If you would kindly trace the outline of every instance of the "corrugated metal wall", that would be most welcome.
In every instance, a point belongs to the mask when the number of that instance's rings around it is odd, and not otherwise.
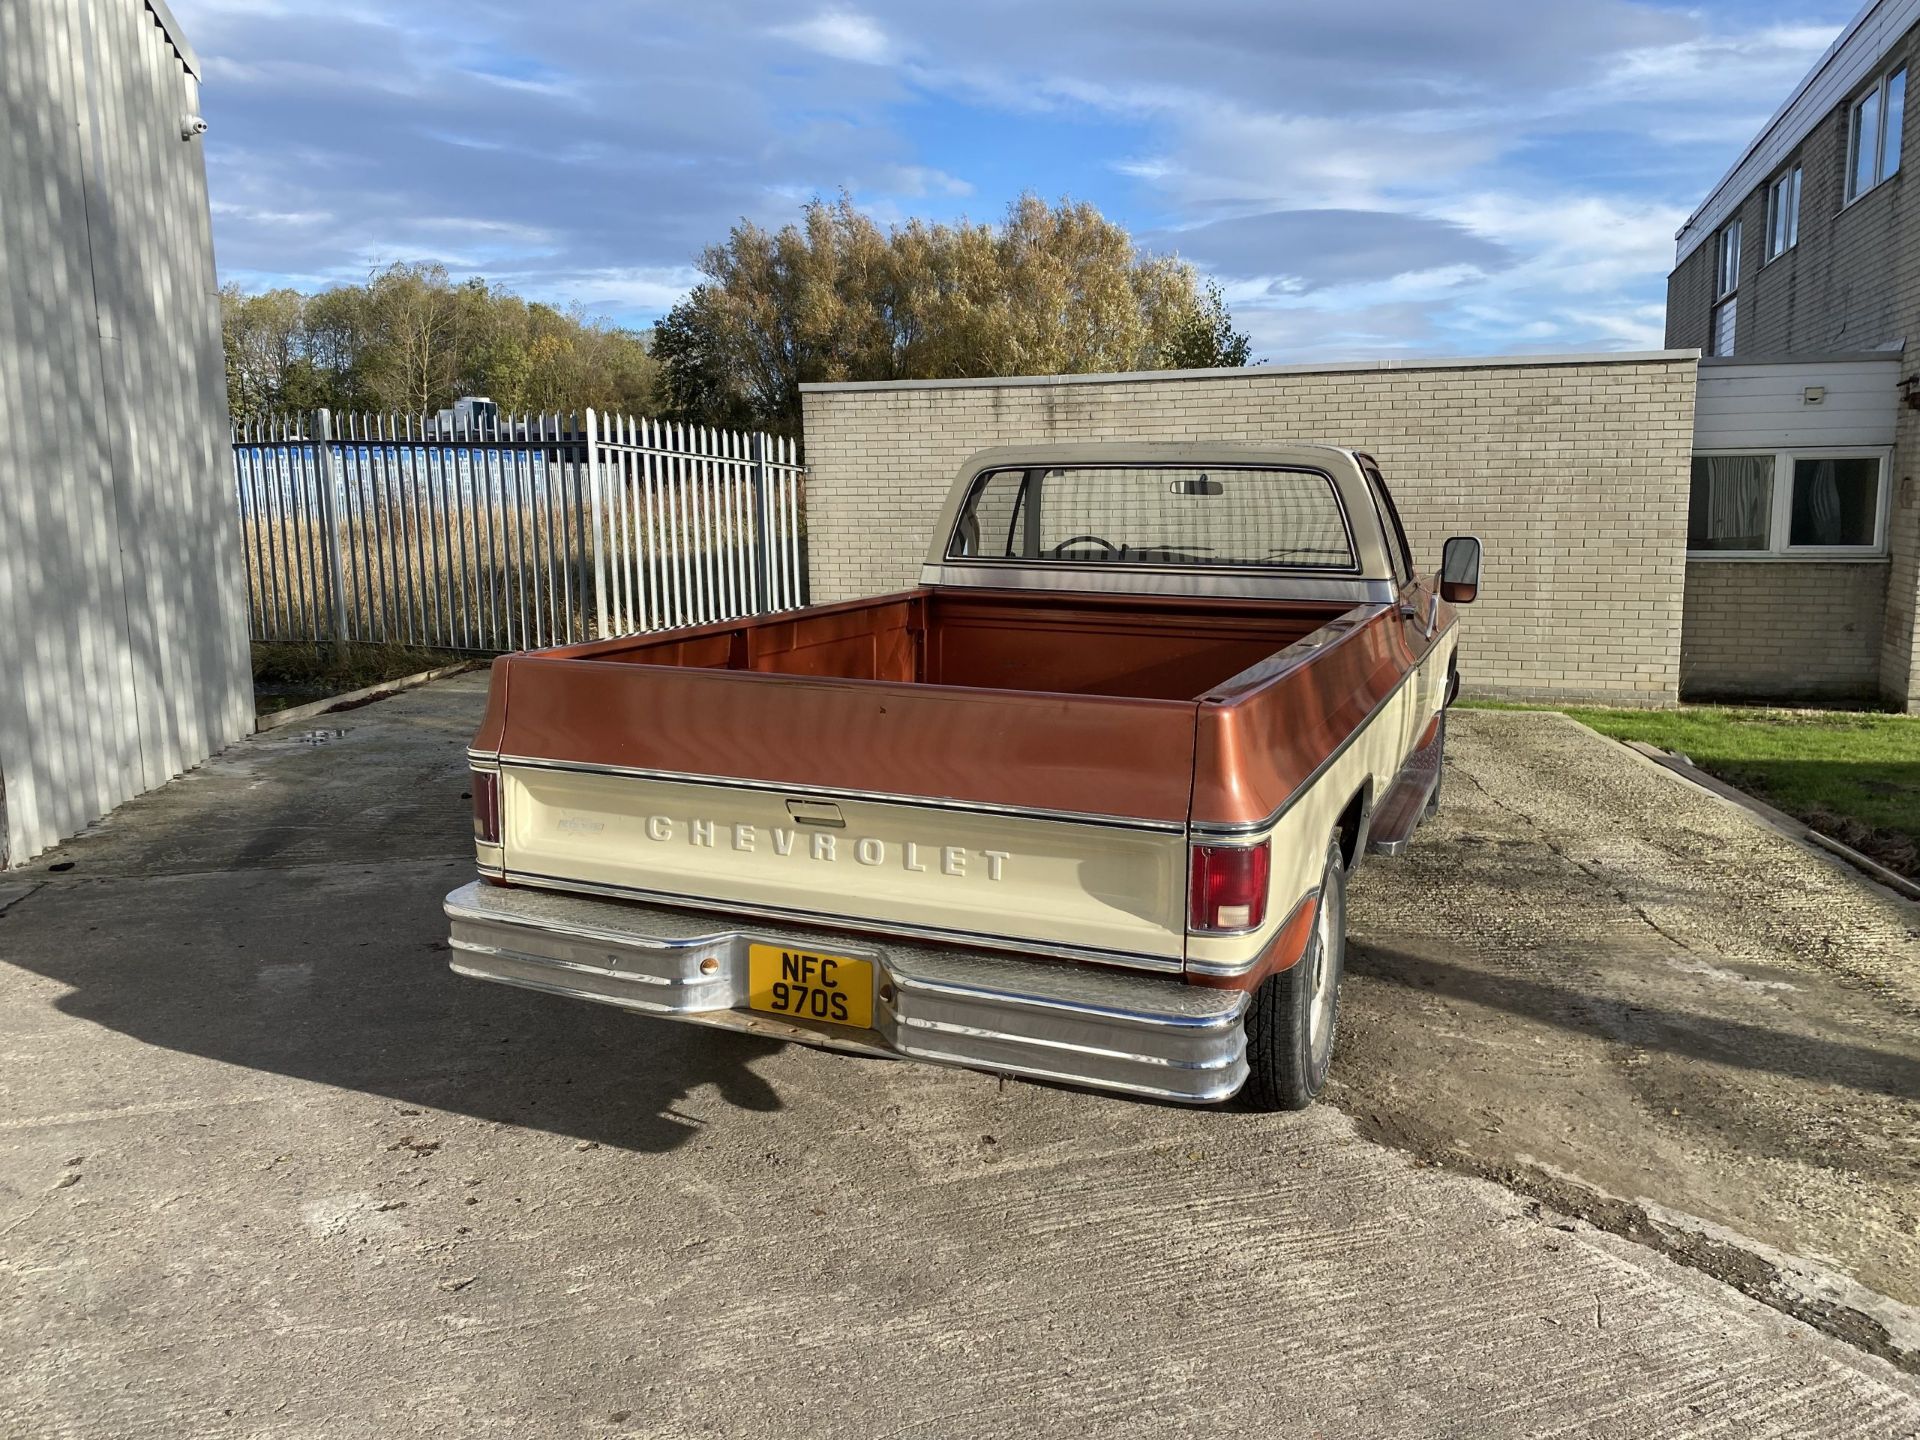
[[[251,729],[252,706],[237,523],[232,501],[225,392],[202,144],[181,139],[182,121],[198,113],[197,78],[170,39],[164,6],[135,0],[0,0],[0,77],[6,116],[0,135],[0,815],[0,861],[18,865],[137,793],[155,787]]]

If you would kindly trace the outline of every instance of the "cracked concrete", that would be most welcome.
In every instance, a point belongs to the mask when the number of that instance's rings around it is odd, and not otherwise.
[[[1723,834],[1738,877],[1716,887],[1683,863],[1676,883],[1642,873],[1670,836],[1664,802],[1629,787],[1619,817],[1575,834],[1608,760],[1544,748],[1505,719],[1462,715],[1446,814],[1407,861],[1363,869],[1341,1103],[1289,1117],[1167,1108],[918,1065],[862,1061],[459,980],[446,972],[439,898],[470,869],[462,751],[482,698],[475,676],[383,701],[308,737],[257,737],[46,859],[73,862],[0,922],[0,1432],[78,1436],[700,1435],[1021,1437],[1190,1434],[1711,1436],[1920,1435],[1920,1381],[1605,1226],[1613,1212],[1577,1197],[1598,1226],[1449,1166],[1568,1174],[1662,1201],[1649,1226],[1695,1215],[1752,1236],[1781,1196],[1831,1197],[1856,1161],[1878,1184],[1879,1140],[1842,1134],[1819,1164],[1801,1153],[1791,1106],[1830,1083],[1844,1091],[1817,1113],[1875,1127],[1909,1118],[1899,1094],[1899,957],[1830,956],[1700,912],[1742,903],[1797,911],[1785,934],[1882,935],[1887,918],[1830,875],[1787,873],[1811,891],[1769,898],[1775,855]],[[1885,1224],[1876,1201],[1850,1210],[1861,1229],[1771,1231],[1808,1264],[1818,1240],[1869,1286],[1899,1279],[1862,1259]],[[1766,1128],[1733,1145],[1690,1116],[1736,1106],[1741,1084],[1764,1089]],[[1364,1138],[1383,1115],[1431,1126],[1412,1154]],[[1698,1131],[1692,1148],[1644,1150],[1641,1132]]]

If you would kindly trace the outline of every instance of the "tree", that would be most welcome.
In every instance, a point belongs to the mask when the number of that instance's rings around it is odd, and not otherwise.
[[[1249,345],[1233,326],[1217,287],[1200,292],[1194,269],[1176,258],[1143,254],[1125,230],[1087,204],[1020,197],[1000,225],[910,223],[884,232],[843,194],[832,203],[816,199],[804,207],[800,221],[773,234],[745,221],[700,258],[704,281],[655,326],[652,351],[662,367],[661,394],[673,415],[706,423],[765,425],[788,434],[799,431],[801,384],[818,381],[956,378],[1245,364]]]
[[[531,409],[578,411],[592,405],[601,410],[648,414],[658,411],[659,368],[643,334],[599,323],[579,311],[528,302],[477,277],[456,285],[438,265],[401,264],[373,272],[365,284],[337,286],[310,296],[286,288],[250,296],[231,284],[220,292],[230,405],[236,420],[329,407],[338,412],[379,411],[413,414],[436,411],[463,394],[488,394],[508,413]]]
[[[1234,328],[1223,297],[1216,282],[1209,281],[1203,293],[1183,317],[1161,354],[1161,369],[1187,369],[1241,367],[1250,362],[1251,344],[1248,336]]]

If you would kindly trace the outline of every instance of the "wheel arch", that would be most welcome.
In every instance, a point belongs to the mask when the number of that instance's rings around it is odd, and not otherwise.
[[[1370,827],[1375,780],[1370,774],[1349,799],[1336,823],[1336,832],[1339,836],[1345,870],[1350,874],[1366,851],[1367,833]]]

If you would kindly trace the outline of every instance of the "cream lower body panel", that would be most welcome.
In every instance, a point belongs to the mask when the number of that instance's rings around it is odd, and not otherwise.
[[[447,896],[453,970],[463,975],[610,1004],[669,1019],[766,1035],[828,1048],[1009,1073],[1185,1103],[1208,1103],[1232,1096],[1247,1078],[1243,993],[1059,962],[927,947],[888,938],[736,921],[725,915],[473,883]],[[865,1029],[805,1025],[748,1009],[748,947],[755,941],[865,959],[876,968],[873,1025]]]

